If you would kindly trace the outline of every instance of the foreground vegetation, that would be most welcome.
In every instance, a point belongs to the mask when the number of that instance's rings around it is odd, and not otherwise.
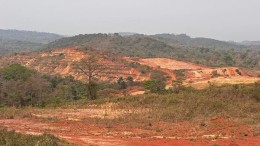
[[[6,107],[0,108],[0,117],[6,119],[27,118],[31,118],[33,114],[40,115],[45,113],[50,116],[46,120],[59,120],[59,117],[52,117],[51,115],[67,109],[75,109],[73,110],[91,108],[104,110],[104,114],[99,117],[91,117],[86,116],[82,120],[87,123],[99,126],[113,127],[122,126],[131,128],[150,129],[152,130],[165,131],[160,123],[165,122],[169,124],[174,123],[179,123],[187,121],[198,123],[198,122],[203,124],[213,118],[219,117],[223,117],[232,121],[237,121],[245,123],[254,129],[254,135],[259,135],[260,131],[259,122],[260,124],[260,104],[259,100],[260,94],[260,83],[250,85],[236,85],[234,86],[230,85],[219,87],[211,86],[210,88],[203,90],[195,90],[191,88],[181,88],[179,93],[163,93],[159,94],[155,93],[150,93],[137,96],[131,96],[107,98],[105,95],[95,100],[91,100],[81,99],[73,101],[64,101],[57,107],[53,108],[47,107],[43,108],[27,107],[22,108]],[[115,118],[109,118],[110,114],[118,113],[123,112],[124,114]],[[111,105],[108,107],[105,105]]]
[[[178,84],[178,90],[164,90],[163,79],[157,80],[152,80],[148,81],[143,84],[138,83],[138,86],[143,86],[148,90],[147,94],[136,96],[130,96],[126,95],[119,97],[116,95],[110,95],[112,91],[118,93],[123,92],[128,84],[135,84],[132,78],[123,79],[119,77],[118,83],[112,84],[105,84],[99,85],[99,93],[97,99],[93,100],[88,97],[86,85],[77,81],[70,77],[63,78],[40,75],[33,71],[16,64],[8,67],[1,70],[1,81],[0,115],[1,119],[31,118],[35,115],[47,114],[51,117],[46,117],[46,121],[60,120],[59,117],[52,117],[58,109],[60,113],[64,109],[83,109],[96,107],[105,110],[104,115],[100,117],[85,117],[80,120],[89,124],[93,124],[98,126],[113,127],[123,125],[124,127],[145,129],[163,132],[165,127],[159,123],[164,122],[171,124],[186,121],[195,122],[199,121],[202,125],[211,118],[218,117],[223,117],[234,120],[241,121],[248,124],[255,129],[253,135],[259,135],[260,131],[259,122],[260,124],[260,83],[248,85],[226,85],[219,88],[211,84],[209,88],[202,90],[196,90],[190,87],[184,87]],[[40,136],[23,135],[8,131],[2,130],[0,133],[0,145],[17,145],[21,144],[32,145],[36,145],[40,143],[44,145],[66,145],[52,136],[47,134]],[[113,112],[113,110],[120,113],[120,111],[125,114],[115,118],[107,118],[108,111]],[[107,110],[105,105],[111,105]],[[14,71],[17,75],[13,76]]]
[[[87,95],[87,90],[85,84],[79,81],[74,80],[71,76],[64,78],[57,76],[49,76],[40,74],[35,71],[22,66],[18,64],[14,64],[10,66],[0,70],[0,106],[12,106],[17,107],[32,106],[43,107],[47,105],[55,105],[59,104],[63,100],[77,100],[83,98],[87,98],[86,93]]]
[[[19,133],[14,132],[16,131],[7,131],[6,129],[2,129],[1,131],[0,129],[0,145],[7,146],[45,146],[71,146],[71,144],[65,142],[61,140],[60,140],[52,135],[46,134],[41,135],[37,136],[31,135],[26,135]]]

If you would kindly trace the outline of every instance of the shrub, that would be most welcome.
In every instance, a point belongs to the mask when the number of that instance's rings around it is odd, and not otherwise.
[[[236,74],[242,75],[242,74],[239,69],[234,70],[238,73]]]
[[[119,77],[117,81],[117,82],[120,87],[120,89],[126,89],[127,88],[127,84],[124,80],[123,77]]]
[[[149,80],[150,81],[146,81],[144,84],[144,87],[149,90],[151,91],[149,92],[155,93],[159,93],[165,90],[165,83],[161,81]]]
[[[133,77],[132,76],[128,76],[126,80],[129,82],[133,82]]]
[[[32,76],[35,72],[34,71],[27,68],[19,64],[14,64],[7,67],[2,70],[2,75],[4,79],[9,80],[25,80]]]
[[[181,81],[185,80],[185,71],[187,70],[183,69],[179,69],[181,70],[173,70],[174,74],[175,73],[177,80],[177,81]]]

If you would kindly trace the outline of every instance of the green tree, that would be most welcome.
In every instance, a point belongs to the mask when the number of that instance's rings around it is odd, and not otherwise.
[[[119,77],[117,80],[117,82],[119,85],[124,81],[123,77]]]
[[[128,76],[126,80],[131,83],[133,82],[133,77],[132,76]]]
[[[9,80],[25,80],[32,76],[35,72],[35,71],[29,69],[19,64],[14,64],[7,67],[2,70],[2,75],[4,79]]]

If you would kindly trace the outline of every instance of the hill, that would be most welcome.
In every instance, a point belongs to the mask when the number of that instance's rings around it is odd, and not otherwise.
[[[168,40],[164,38],[162,39],[152,36],[140,35],[122,36],[118,34],[87,34],[85,35],[79,35],[72,37],[63,38],[50,43],[43,47],[47,49],[68,47],[71,46],[77,46],[91,49],[92,48],[103,50],[108,50],[113,52],[120,53],[127,56],[136,57],[142,57],[146,58],[153,57],[159,57],[170,58],[179,60],[192,62],[198,64],[203,64],[203,65],[219,67],[224,66],[232,66],[254,68],[260,68],[260,56],[259,49],[247,48],[229,43],[210,39],[201,39],[199,38],[194,40],[187,36],[177,37],[179,40],[183,39],[182,43],[187,41],[185,40],[193,40],[190,42],[197,42],[200,40],[204,40],[203,47],[198,46],[196,47],[191,47],[188,42],[184,44],[181,43],[177,40],[172,39]],[[164,35],[167,36],[172,37],[172,35]]]
[[[70,47],[68,48],[54,49],[49,51],[33,52],[19,54],[11,55],[7,55],[0,58],[0,66],[4,67],[9,65],[18,63],[28,67],[36,70],[42,73],[52,75],[71,76],[78,80],[84,80],[84,74],[76,67],[78,62],[83,58],[87,56],[88,53],[85,51],[78,50],[74,47]],[[126,78],[131,75],[136,81],[141,81],[149,79],[149,72],[143,73],[137,69],[137,65],[132,65],[123,58],[119,56],[107,53],[102,57],[105,65],[111,69],[109,69],[110,73],[108,74],[102,75],[101,80],[104,81],[116,81],[120,76]],[[97,51],[96,54],[102,53]]]
[[[65,36],[63,36],[56,34],[52,33],[40,32],[33,31],[15,30],[6,30],[0,29],[0,38],[6,40],[13,40],[29,42],[44,44],[46,44],[58,39],[59,39]]]
[[[44,44],[47,44],[55,40],[62,38],[63,36],[57,34],[40,32],[31,31],[11,30],[6,30],[0,29],[0,55],[3,54],[8,54],[17,52],[21,52],[32,51],[40,49]]]
[[[260,41],[245,41],[241,42],[241,44],[249,46],[260,46]]]
[[[176,35],[174,34],[157,34],[150,37],[170,43],[178,43],[182,45],[190,47],[203,48],[214,48],[218,49],[235,48],[242,48],[245,46],[233,44],[228,42],[216,40],[214,39],[198,37],[199,38],[192,38],[189,36],[185,34]]]
[[[141,35],[125,36],[124,37],[118,34],[88,34],[84,35],[80,35],[72,37],[65,38],[52,42],[44,47],[49,49],[56,48],[60,48],[72,46],[79,46],[79,48],[85,48],[92,49],[94,48],[100,50],[108,50],[112,52],[119,53],[120,53],[127,56],[134,57],[154,57],[159,56],[163,57],[178,58],[179,56],[179,48],[170,46],[166,44],[163,42],[161,42],[149,37]]]
[[[8,40],[0,39],[0,55],[13,53],[33,51],[37,50],[41,48],[42,44],[38,43],[29,42],[25,41],[12,40]]]
[[[247,83],[254,83],[260,79],[255,71],[249,74],[248,76],[247,71],[234,67],[217,68],[209,67],[192,63],[165,58],[144,58],[123,56],[109,51],[99,50],[94,50],[94,53],[102,56],[102,61],[108,72],[104,73],[100,78],[100,81],[116,82],[121,76],[125,79],[130,76],[135,80],[133,81],[141,82],[153,79],[160,79],[165,82],[167,88],[172,87],[172,82],[175,81],[181,82],[185,85],[197,88],[204,88],[208,86],[208,81],[221,85],[226,83],[230,84]],[[0,66],[2,67],[18,63],[38,71],[45,74],[54,75],[60,75],[64,77],[69,76],[73,76],[75,79],[85,81],[85,75],[76,67],[79,61],[90,53],[93,53],[93,50],[82,50],[82,48],[78,49],[75,47],[66,47],[68,48],[53,49],[48,51],[34,52],[11,55],[0,57]],[[253,74],[256,74],[254,77]]]

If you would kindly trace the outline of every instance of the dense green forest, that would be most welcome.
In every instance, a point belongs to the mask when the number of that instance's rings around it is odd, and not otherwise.
[[[194,40],[187,36],[177,37],[173,37],[166,35],[170,38],[164,37],[160,37],[161,35],[150,36],[142,35],[138,35],[122,36],[118,34],[90,34],[88,35],[80,35],[61,39],[48,44],[43,47],[49,49],[56,48],[60,48],[70,46],[81,46],[78,48],[87,48],[92,49],[92,48],[104,50],[108,50],[119,53],[129,56],[138,57],[163,57],[176,59],[178,60],[189,61],[200,64],[219,67],[220,66],[234,66],[252,68],[260,68],[260,48],[256,46],[252,47],[237,45],[232,44],[225,42],[209,39],[199,38]]]

